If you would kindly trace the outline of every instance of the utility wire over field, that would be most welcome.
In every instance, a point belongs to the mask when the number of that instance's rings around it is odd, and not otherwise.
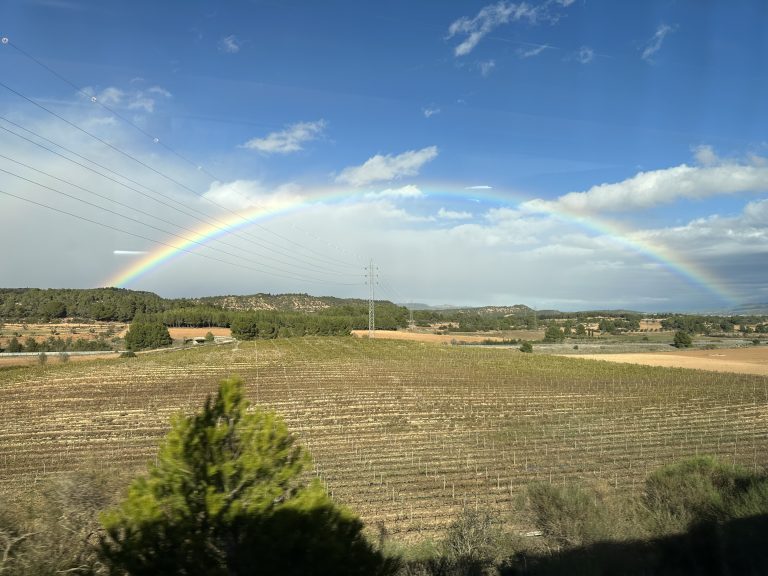
[[[277,241],[258,238],[250,233],[232,230],[220,219],[112,169],[3,116],[4,122],[33,136],[36,140],[4,126],[0,126],[5,131],[100,177],[193,219],[213,227],[222,234],[245,241],[267,252],[255,253],[260,260],[265,259],[294,268],[305,275],[299,279],[326,284],[355,285],[359,282],[342,281],[359,275],[352,270],[359,268],[357,264],[323,253],[251,220],[247,225],[274,237]],[[0,80],[1,87],[114,152],[187,192],[194,194],[214,207],[237,218],[239,213],[224,206],[145,161],[100,137]],[[9,46],[65,83],[115,117],[129,125],[182,160],[216,180],[220,179],[142,128],[59,73],[7,39],[4,39],[4,46]],[[107,211],[199,246],[202,242],[157,227],[83,200],[75,196],[49,187],[45,188],[75,200]],[[99,195],[90,189],[19,160],[3,155],[4,159],[93,195]],[[183,231],[192,232],[189,227],[129,206],[124,203],[109,199],[112,203],[150,218],[169,223]],[[216,242],[250,253],[254,252],[218,238],[211,238],[210,242]],[[305,276],[307,272],[316,275],[333,277],[341,281],[322,280]],[[259,262],[260,267],[274,269],[284,274],[287,270]],[[212,247],[206,238],[205,248],[231,255],[231,253]],[[24,177],[5,170],[6,174],[20,178]],[[65,155],[50,146],[63,150],[70,155]],[[333,243],[325,242],[328,246],[333,247]],[[41,184],[27,179],[29,183]],[[41,144],[40,140],[50,145]],[[40,206],[44,203],[34,202]]]

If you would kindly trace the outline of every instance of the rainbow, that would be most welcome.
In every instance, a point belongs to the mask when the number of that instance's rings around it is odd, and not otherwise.
[[[288,200],[277,206],[252,208],[232,216],[216,219],[214,224],[205,224],[184,235],[186,239],[166,243],[134,262],[120,270],[103,284],[107,286],[126,287],[155,270],[188,253],[192,253],[203,245],[266,219],[273,218],[313,206],[364,198],[366,193],[356,190],[341,190],[336,187],[314,193],[311,198],[299,198]],[[659,243],[640,237],[626,226],[599,217],[557,209],[546,209],[541,212],[601,236],[606,237],[627,249],[640,254],[663,267],[697,288],[713,295],[726,305],[730,305],[737,300],[719,279],[699,265]],[[500,206],[512,208],[518,207],[526,199],[516,194],[505,193],[490,189],[438,185],[419,186],[426,199],[438,199],[442,197],[467,201],[490,201]]]

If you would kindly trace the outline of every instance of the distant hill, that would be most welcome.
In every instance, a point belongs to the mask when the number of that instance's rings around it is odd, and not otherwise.
[[[160,314],[175,310],[195,308],[214,308],[234,312],[258,311],[320,313],[327,311],[341,315],[367,314],[368,301],[363,299],[347,299],[332,297],[317,297],[306,294],[277,294],[230,295],[195,298],[168,299],[150,292],[114,288],[72,289],[0,288],[0,320],[8,321],[19,320],[46,321],[65,318],[74,318],[89,320],[130,322],[137,314]],[[386,308],[395,308],[389,301],[377,300],[377,305]]]
[[[399,305],[407,308],[411,310],[427,310],[431,311],[454,310],[461,308],[456,306],[446,304],[444,305],[430,305],[422,303],[400,303]]]
[[[752,303],[740,305],[732,309],[729,313],[733,315],[768,315],[768,303]]]
[[[521,315],[531,314],[535,311],[527,306],[519,304],[510,306],[493,306],[471,307],[465,307],[449,305],[430,305],[419,303],[406,303],[401,305],[413,310],[439,312],[443,311],[447,312],[498,316]]]
[[[330,308],[336,304],[328,302],[328,298],[316,297],[305,294],[284,294],[276,295],[259,293],[251,295],[232,295],[205,297],[194,299],[195,304],[237,311],[254,311],[259,310],[282,311],[294,311],[315,312]]]

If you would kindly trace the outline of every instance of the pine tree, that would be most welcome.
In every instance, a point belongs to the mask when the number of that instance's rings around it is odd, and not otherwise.
[[[107,533],[100,545],[102,556],[115,574],[241,575],[249,574],[316,575],[391,574],[393,567],[363,538],[361,521],[348,511],[335,505],[317,481],[309,482],[303,473],[309,464],[308,454],[297,444],[283,421],[272,412],[248,411],[240,380],[224,379],[215,398],[208,398],[201,414],[176,418],[147,477],[135,479],[123,504],[101,518]]]

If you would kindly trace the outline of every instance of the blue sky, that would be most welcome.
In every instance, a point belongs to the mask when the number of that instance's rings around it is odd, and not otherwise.
[[[183,2],[44,0],[6,0],[0,8],[0,65],[6,85],[143,162],[142,166],[0,86],[0,113],[8,119],[175,200],[214,219],[261,205],[278,212],[242,233],[273,241],[280,235],[291,251],[270,256],[301,279],[281,278],[186,254],[152,270],[127,285],[171,296],[268,291],[365,296],[359,269],[372,257],[380,269],[382,296],[395,300],[475,305],[524,303],[541,308],[630,307],[643,310],[720,310],[741,302],[767,301],[768,209],[768,93],[766,75],[768,5],[762,2],[544,0],[527,2]],[[113,253],[117,250],[146,251],[178,242],[200,223],[6,133],[0,134],[0,168],[31,178],[13,159],[46,171],[47,189],[0,172],[0,189],[140,235],[143,240],[0,194],[0,226],[4,246],[28,235],[31,221],[68,238],[55,258],[43,238],[20,242],[13,254],[4,253],[0,285],[96,287],[143,256]],[[133,212],[131,221],[70,198],[88,196],[81,188],[98,191],[177,226],[175,237],[144,225],[151,217]],[[345,261],[347,275],[318,277],[298,263],[323,256]],[[221,239],[256,263],[271,254],[238,234]],[[192,252],[240,262],[214,241],[194,245]],[[99,199],[96,203],[126,216],[126,208]],[[80,190],[50,179],[50,174],[78,185]]]

